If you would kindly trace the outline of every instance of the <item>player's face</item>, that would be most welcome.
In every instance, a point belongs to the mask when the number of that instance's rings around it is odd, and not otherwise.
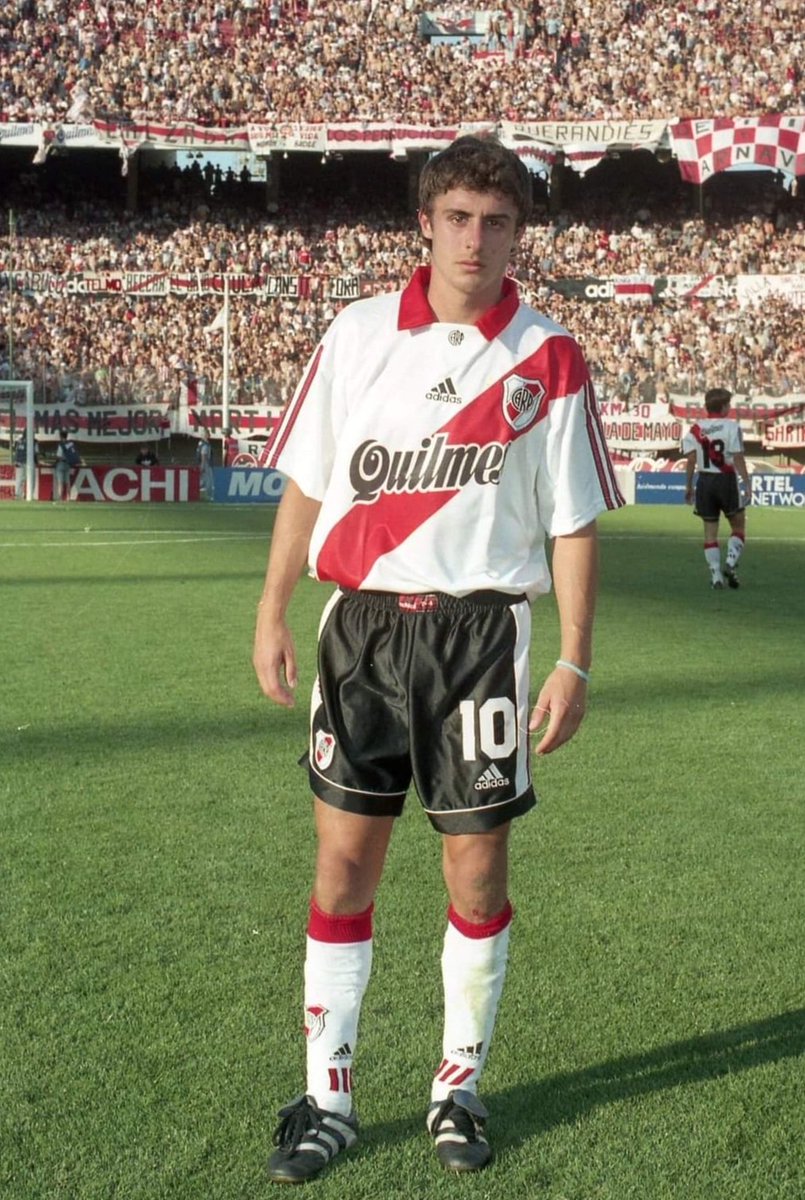
[[[522,235],[523,227],[517,225],[517,208],[512,200],[497,193],[481,193],[461,188],[456,188],[436,197],[430,213],[420,212],[419,221],[424,236],[431,239],[431,282],[429,299],[440,319],[457,319],[457,308],[464,310],[465,319],[475,313],[479,315],[499,300],[502,282],[512,251]]]

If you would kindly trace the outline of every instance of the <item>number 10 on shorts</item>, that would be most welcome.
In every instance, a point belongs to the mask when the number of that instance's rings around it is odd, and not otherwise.
[[[506,697],[488,698],[478,707],[473,699],[461,701],[459,707],[462,726],[462,744],[463,756],[466,761],[477,761],[479,748],[486,757],[492,760],[505,758],[512,754],[517,744],[516,708],[513,702]]]

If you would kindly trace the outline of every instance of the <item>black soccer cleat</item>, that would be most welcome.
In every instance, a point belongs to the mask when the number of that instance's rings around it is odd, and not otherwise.
[[[354,1113],[349,1116],[320,1109],[310,1095],[300,1095],[279,1111],[280,1122],[272,1139],[277,1148],[270,1156],[267,1167],[269,1177],[272,1181],[299,1184],[311,1179],[327,1166],[338,1153],[356,1144],[358,1124]]]
[[[729,587],[733,589],[736,589],[740,587],[740,582],[734,568],[728,565],[724,569],[724,574]]]
[[[428,1130],[435,1142],[437,1158],[445,1169],[460,1172],[474,1171],[484,1168],[492,1158],[492,1151],[483,1133],[488,1114],[486,1108],[474,1093],[461,1089],[450,1092],[446,1100],[431,1103],[426,1120]]]

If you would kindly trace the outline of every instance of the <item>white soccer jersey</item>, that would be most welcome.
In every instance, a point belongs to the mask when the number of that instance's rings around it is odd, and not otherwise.
[[[266,453],[267,464],[291,476],[303,493],[323,504],[311,538],[310,567],[314,576],[351,588],[407,593],[439,591],[460,596],[481,588],[534,596],[551,588],[544,537],[574,533],[603,511],[623,505],[607,450],[587,369],[579,346],[564,329],[520,302],[513,281],[506,281],[502,299],[473,326],[438,322],[427,300],[429,268],[419,268],[406,290],[353,303],[338,315],[321,341]]]
[[[740,425],[735,420],[719,416],[702,420],[693,425],[683,438],[682,451],[684,455],[695,450],[696,454],[696,467],[699,472],[714,474],[735,474],[734,456],[739,453],[743,453],[743,439]]]

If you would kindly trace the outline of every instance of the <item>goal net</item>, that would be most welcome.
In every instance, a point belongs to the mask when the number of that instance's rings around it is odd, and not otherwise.
[[[0,380],[0,446],[3,452],[1,460],[5,463],[0,480],[5,499],[9,494],[28,500],[34,499],[36,482],[35,463],[34,410],[33,405],[34,387],[32,381],[16,381]]]

